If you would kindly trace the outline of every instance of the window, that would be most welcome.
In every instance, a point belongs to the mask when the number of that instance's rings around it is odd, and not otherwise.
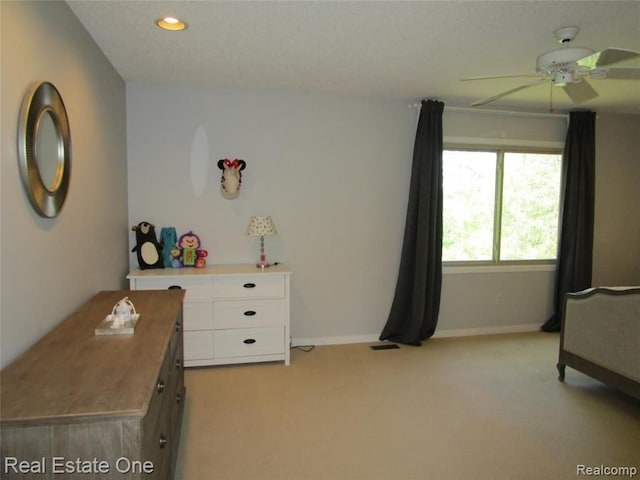
[[[561,153],[549,153],[497,150],[460,150],[448,149],[443,152],[443,262],[490,262],[556,260],[561,160]]]

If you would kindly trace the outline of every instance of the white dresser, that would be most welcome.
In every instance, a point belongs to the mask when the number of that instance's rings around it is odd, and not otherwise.
[[[128,276],[131,290],[153,290],[173,288],[181,288],[186,290],[183,315],[184,329],[184,361],[186,367],[269,361],[284,361],[285,365],[290,364],[290,277],[292,272],[282,263],[262,270],[253,265],[214,265],[199,269],[193,268],[134,270]]]

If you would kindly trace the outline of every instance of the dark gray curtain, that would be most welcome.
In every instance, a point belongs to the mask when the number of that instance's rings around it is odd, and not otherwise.
[[[541,330],[549,332],[560,331],[563,302],[566,293],[582,290],[591,287],[595,192],[595,113],[587,111],[570,112],[569,125],[563,155],[561,194],[560,230],[559,250],[555,288],[554,306],[555,312],[543,325]]]
[[[431,337],[435,331],[439,314],[442,276],[442,157],[443,143],[442,120],[444,103],[430,100],[422,100],[415,142],[408,204],[403,245],[395,295],[387,322],[380,336],[380,340],[386,340],[411,345],[420,345],[421,341]]]

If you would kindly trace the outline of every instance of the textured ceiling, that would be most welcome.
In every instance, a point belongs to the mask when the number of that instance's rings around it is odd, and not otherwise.
[[[431,98],[442,100],[448,105],[468,106],[472,101],[498,93],[531,80],[516,78],[462,82],[459,78],[497,74],[533,74],[538,54],[560,47],[552,32],[561,26],[577,25],[581,30],[574,44],[598,51],[612,46],[640,51],[640,1],[634,1],[336,1],[116,1],[68,0],[68,4],[124,79],[128,82],[149,82],[242,89],[354,95],[414,99]],[[640,80],[589,80],[600,96],[578,106],[601,111],[640,114]],[[486,107],[550,111],[550,101],[554,111],[565,111],[575,107],[561,89],[542,84],[499,99]],[[179,16],[190,25],[184,32],[165,32],[154,26],[154,20],[168,14]],[[640,67],[636,60],[617,65],[621,67]]]

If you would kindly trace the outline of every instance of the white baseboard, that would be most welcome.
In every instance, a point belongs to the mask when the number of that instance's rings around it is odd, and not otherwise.
[[[380,334],[356,335],[339,336],[329,337],[320,337],[298,338],[294,338],[292,341],[292,346],[308,346],[313,345],[317,346],[326,345],[352,344],[357,343],[367,343],[378,342],[379,335]]]
[[[534,332],[539,331],[541,324],[522,324],[524,325],[505,326],[487,327],[464,329],[455,329],[436,331],[432,338],[440,338],[469,336]],[[379,333],[377,334],[351,335],[327,337],[318,337],[296,338],[292,339],[292,346],[312,346],[349,344],[362,343],[378,343]]]
[[[440,338],[466,336],[488,335],[499,334],[518,333],[535,332],[540,331],[541,324],[522,324],[524,325],[505,326],[487,327],[464,329],[455,329],[436,331],[432,338]]]

